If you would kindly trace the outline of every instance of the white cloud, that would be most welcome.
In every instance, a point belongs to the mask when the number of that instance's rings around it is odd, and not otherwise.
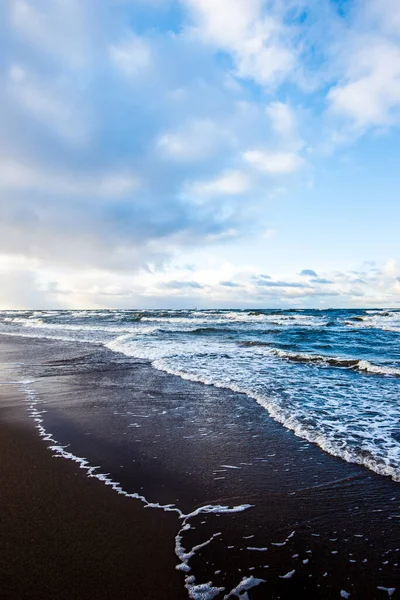
[[[0,290],[0,308],[61,306],[73,308],[119,307],[186,306],[277,306],[288,305],[294,307],[317,306],[322,298],[327,298],[326,303],[333,307],[354,306],[396,306],[400,301],[400,288],[398,279],[395,275],[399,270],[390,260],[387,264],[388,273],[365,266],[356,271],[352,268],[341,273],[323,272],[323,277],[329,277],[329,284],[320,284],[318,279],[305,281],[300,276],[281,273],[277,270],[265,276],[256,265],[239,266],[233,262],[216,258],[214,253],[206,251],[202,258],[201,264],[188,266],[171,263],[164,265],[162,269],[140,270],[134,274],[91,268],[79,271],[68,269],[47,270],[38,260],[0,255],[0,275],[5,283]]]
[[[147,41],[137,36],[130,35],[130,37],[122,43],[110,46],[109,51],[111,59],[115,64],[125,75],[130,77],[142,73],[148,69],[152,62],[151,48]]]
[[[187,186],[187,195],[190,196],[192,194],[196,196],[205,197],[220,195],[234,195],[241,194],[248,191],[251,186],[251,182],[248,176],[240,171],[232,170],[224,172],[215,178],[207,181],[201,181],[195,182]]]
[[[166,132],[160,135],[157,141],[157,147],[166,157],[183,162],[189,162],[203,159],[209,157],[221,146],[227,134],[210,119],[194,119],[181,126],[179,130]]]
[[[183,0],[193,18],[194,26],[190,34],[197,36],[202,42],[210,44],[231,54],[239,77],[250,78],[262,85],[268,86],[274,85],[290,73],[296,67],[296,59],[295,54],[291,47],[291,37],[288,30],[278,18],[269,10],[269,15],[265,15],[264,4],[261,0]]]
[[[291,107],[286,103],[278,101],[274,101],[267,105],[266,112],[271,121],[272,127],[276,133],[286,137],[290,137],[296,134],[296,120],[295,115]]]
[[[2,283],[0,287],[0,310],[13,309],[38,308],[58,308],[59,306],[57,299],[52,292],[52,285],[40,281],[39,269],[41,264],[37,261],[28,259],[21,256],[12,256],[0,254],[0,275]]]
[[[37,0],[29,2],[24,0],[10,0],[11,10],[11,24],[15,29],[27,42],[48,54],[52,60],[57,59],[71,67],[78,67],[86,64],[91,56],[88,40],[89,40],[88,32],[89,24],[88,14],[93,7],[91,0],[88,0],[84,3],[79,0],[58,1],[50,0]]]
[[[240,44],[247,40],[250,30],[261,16],[262,2],[259,0],[184,0],[184,4],[190,9],[194,19],[195,26],[208,41],[212,42],[218,46],[234,49]]]
[[[400,267],[394,259],[390,259],[384,264],[383,268],[383,272],[386,276],[391,277],[393,277],[400,276]]]
[[[134,174],[122,171],[118,171],[100,174],[86,175],[56,171],[49,171],[37,165],[24,163],[0,157],[0,190],[26,190],[37,191],[49,194],[83,196],[116,197],[131,192],[138,187],[138,179]]]
[[[349,21],[343,21],[336,31],[334,39],[328,46],[330,76],[332,85],[327,97],[330,116],[342,121],[342,127],[337,134],[337,138],[343,137],[345,141],[363,133],[371,128],[392,126],[400,124],[400,3],[396,0],[363,0],[355,3]]]
[[[355,127],[362,129],[369,126],[389,125],[400,116],[394,112],[400,108],[400,45],[383,39],[370,39],[366,37],[359,41],[360,46],[351,52],[344,82],[334,86],[328,94],[328,101],[333,112],[351,120]]]
[[[76,306],[114,303],[151,302],[152,289],[161,295],[160,278],[144,283],[135,275],[150,262],[166,269],[165,282],[185,280],[179,272],[167,274],[169,258],[215,244],[211,264],[220,255],[244,257],[252,251],[258,262],[278,251],[280,241],[272,239],[271,226],[286,233],[285,211],[296,196],[290,184],[303,178],[299,195],[310,194],[304,185],[310,169],[300,170],[309,160],[319,168],[317,153],[308,154],[305,146],[319,147],[325,126],[363,131],[370,127],[394,124],[398,105],[400,3],[396,0],[355,0],[350,16],[337,17],[333,3],[287,0],[134,0],[100,3],[94,0],[7,0],[4,12],[12,21],[0,23],[4,74],[0,84],[4,102],[0,116],[0,251],[37,257],[53,274],[37,284],[34,266],[20,270],[40,293],[53,294],[53,278],[66,293],[61,302]],[[200,260],[185,281],[200,283],[204,302],[279,302],[281,297],[291,302],[325,293],[328,285],[344,299],[352,290],[357,298],[390,297],[398,290],[398,267],[388,265],[379,280],[362,283],[347,276],[324,285],[314,281],[311,288],[295,287],[296,275],[275,272],[273,286],[256,289],[250,275],[234,268],[205,270]],[[320,114],[329,84],[329,116]],[[171,20],[168,6],[180,8]],[[285,192],[286,203],[272,201]],[[294,88],[295,83],[303,86],[300,95]],[[300,171],[298,179],[285,176]],[[306,6],[307,16],[297,19]],[[293,284],[279,289],[278,282]],[[65,272],[74,273],[68,282]]]
[[[243,153],[243,157],[245,161],[258,170],[271,174],[286,174],[296,171],[304,164],[304,160],[298,154],[290,152],[273,152],[262,150],[250,150]]]
[[[69,142],[80,143],[88,138],[90,126],[90,120],[87,116],[87,111],[83,111],[82,104],[71,93],[67,79],[50,82],[42,80],[19,65],[15,64],[10,67],[8,74],[8,92],[13,101],[25,112],[37,119],[45,128],[49,129]]]
[[[400,3],[396,0],[379,0],[379,3],[374,0],[366,0],[365,5],[365,14],[362,16],[366,27],[371,28],[375,28],[378,26],[381,31],[385,34],[400,38]]]

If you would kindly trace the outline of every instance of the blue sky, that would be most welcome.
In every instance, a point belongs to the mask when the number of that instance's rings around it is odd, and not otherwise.
[[[400,199],[400,2],[394,0],[60,0],[5,0],[0,7],[0,308],[191,307],[331,307],[398,306],[400,302]]]

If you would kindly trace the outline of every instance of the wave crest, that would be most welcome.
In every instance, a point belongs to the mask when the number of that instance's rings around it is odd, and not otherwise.
[[[349,359],[337,357],[333,357],[303,353],[290,352],[278,349],[273,349],[272,352],[277,356],[295,362],[314,363],[327,365],[336,367],[352,369],[373,374],[400,377],[400,368],[373,364],[364,359]]]

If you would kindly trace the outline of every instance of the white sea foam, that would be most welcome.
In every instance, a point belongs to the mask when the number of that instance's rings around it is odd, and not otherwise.
[[[186,581],[186,587],[189,593],[189,597],[193,600],[212,600],[222,592],[226,589],[223,587],[214,587],[211,582],[203,584],[193,584],[194,577],[188,577]]]
[[[76,455],[58,442],[50,432],[45,428],[43,415],[46,411],[40,409],[40,401],[32,386],[33,381],[18,383],[25,394],[28,405],[28,413],[33,420],[42,440],[49,443],[48,448],[53,452],[53,456],[67,459],[72,461],[85,471],[87,476],[97,479],[119,494],[128,498],[140,500],[146,508],[160,509],[164,511],[177,513],[178,517],[183,522],[175,538],[175,553],[180,562],[176,568],[186,573],[192,571],[188,561],[195,556],[196,552],[209,544],[221,534],[217,532],[204,542],[193,547],[189,551],[184,548],[182,540],[183,533],[191,528],[189,520],[201,514],[218,514],[243,512],[253,506],[249,504],[245,504],[233,506],[225,505],[208,505],[202,506],[187,514],[183,513],[175,504],[163,504],[149,501],[144,495],[137,493],[128,493],[119,482],[112,479],[108,473],[103,473],[98,470],[102,467],[91,465],[87,459]],[[212,582],[198,584],[194,575],[186,575],[185,580],[185,586],[191,599],[196,600],[211,600],[226,588],[221,587],[214,587]]]
[[[392,587],[390,588],[382,586],[377,586],[377,589],[383,591],[387,592],[387,593],[390,598],[394,593],[396,590],[396,588]]]
[[[16,381],[0,381],[0,385],[23,385],[31,383],[29,380],[25,381],[18,380]]]
[[[288,579],[292,578],[296,571],[295,569],[281,576],[278,576],[282,579]]]
[[[400,368],[393,367],[382,365],[373,364],[364,359],[359,359],[336,357],[332,357],[307,353],[301,353],[291,352],[274,348],[270,350],[275,355],[285,359],[297,362],[312,363],[319,363],[344,368],[356,369],[362,372],[366,372],[381,375],[400,377]]]
[[[254,312],[247,313],[235,312],[226,313],[223,315],[225,319],[228,319],[234,322],[249,323],[263,323],[286,327],[303,327],[309,328],[325,326],[327,322],[326,317],[318,315],[311,316],[298,313],[291,314],[273,313],[267,314]]]
[[[19,323],[27,328],[33,328],[41,330],[46,330],[55,332],[60,331],[64,332],[67,331],[84,333],[87,332],[100,332],[116,334],[128,334],[132,336],[139,334],[150,334],[156,332],[158,327],[142,326],[138,323],[134,323],[129,326],[123,324],[116,326],[106,322],[100,325],[90,324],[49,323],[40,318],[18,318],[13,320],[14,323]]]
[[[224,600],[227,600],[233,596],[235,596],[243,600],[248,600],[248,596],[247,591],[265,582],[266,580],[258,578],[255,578],[252,576],[243,577],[243,578],[239,584],[227,594],[224,596]]]
[[[86,342],[90,343],[94,341],[89,339],[77,339],[71,335],[67,335],[47,332],[41,333],[33,331],[32,332],[24,331],[25,332],[10,330],[12,331],[5,331],[0,330],[0,335],[6,336],[10,336],[23,338],[40,339],[44,339],[64,341],[71,342]]]
[[[396,368],[387,366],[379,365],[375,365],[366,360],[360,360],[358,364],[359,371],[365,371],[371,373],[400,377],[400,368]]]
[[[345,320],[345,325],[355,328],[365,328],[380,329],[384,331],[400,332],[400,311],[396,311],[366,311],[368,314],[364,316],[357,316],[356,318]]]
[[[393,446],[393,452],[388,455],[392,455],[397,464],[390,464],[390,458],[374,456],[371,452],[359,454],[357,450],[343,444],[343,440],[318,430],[315,426],[303,422],[289,410],[278,405],[274,399],[234,383],[219,382],[210,377],[206,377],[192,373],[185,372],[170,366],[160,358],[152,363],[155,368],[180,377],[184,379],[231,390],[235,392],[243,393],[257,401],[261,406],[267,410],[271,417],[295,433],[295,435],[317,445],[325,451],[348,462],[359,464],[364,466],[378,474],[391,477],[394,481],[400,481],[399,445]]]

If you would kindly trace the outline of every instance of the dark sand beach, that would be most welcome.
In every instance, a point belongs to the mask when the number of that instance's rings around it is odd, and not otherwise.
[[[117,494],[98,480],[88,478],[70,461],[55,459],[38,437],[31,421],[27,422],[20,392],[8,386],[0,386],[0,479],[1,483],[0,504],[0,539],[2,559],[0,569],[0,597],[5,599],[52,598],[187,598],[181,579],[175,568],[176,558],[171,550],[176,532],[176,519],[171,515],[157,511],[145,511],[139,501],[134,502]]]
[[[188,381],[155,370],[148,362],[131,359],[95,345],[2,336],[0,340],[1,383],[0,388],[1,539],[0,598],[187,598],[206,599],[210,589],[221,588],[216,597],[239,597],[239,583],[249,583],[248,598],[385,598],[399,595],[398,565],[399,527],[399,485],[390,479],[330,456],[274,422],[258,404],[244,395]],[[147,507],[142,501],[116,493],[107,482],[117,482],[125,494],[141,493],[148,502],[175,506],[185,515],[196,513],[185,520],[178,513]],[[107,474],[106,482],[90,476],[78,463],[62,458],[62,445],[71,456],[85,458],[90,466],[99,466],[96,474]],[[39,439],[38,423],[59,443]],[[238,513],[214,507],[246,507]],[[179,541],[187,556],[174,550],[181,529]],[[209,505],[215,510],[198,510]]]

